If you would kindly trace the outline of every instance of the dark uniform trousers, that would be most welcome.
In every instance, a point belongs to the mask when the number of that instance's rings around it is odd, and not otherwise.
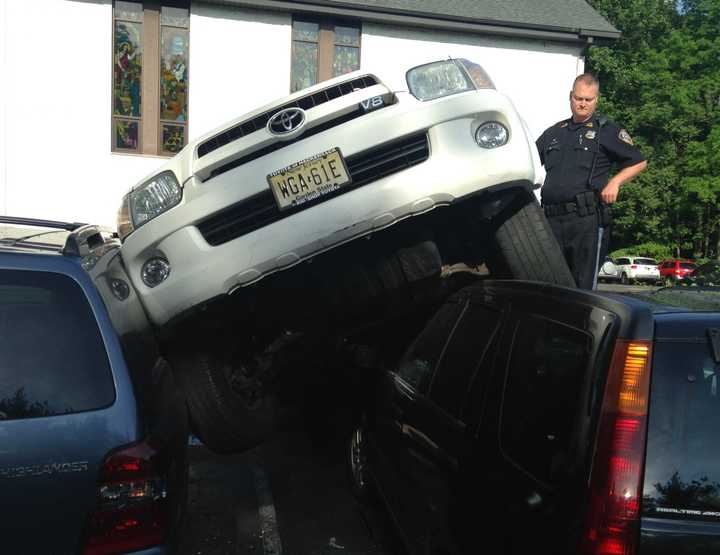
[[[596,210],[586,215],[579,215],[577,211],[557,215],[546,215],[555,236],[561,248],[578,287],[584,289],[593,289],[598,259],[599,218]],[[601,261],[604,256],[600,253]]]

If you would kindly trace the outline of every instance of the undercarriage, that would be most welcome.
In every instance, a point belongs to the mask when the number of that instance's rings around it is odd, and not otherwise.
[[[184,388],[195,432],[209,447],[220,452],[239,451],[262,441],[276,426],[278,411],[304,393],[320,375],[342,372],[362,390],[362,376],[392,365],[429,318],[449,295],[476,280],[487,278],[523,278],[573,285],[572,279],[533,195],[521,189],[506,191],[496,197],[471,199],[453,206],[439,208],[337,248],[204,305],[163,330],[165,349]]]

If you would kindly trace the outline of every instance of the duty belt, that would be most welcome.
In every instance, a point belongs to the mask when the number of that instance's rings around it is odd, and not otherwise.
[[[561,203],[547,205],[543,205],[545,215],[551,217],[565,215],[572,213],[577,212],[579,216],[588,216],[596,213],[598,202],[594,192],[586,192],[575,195],[575,200]]]

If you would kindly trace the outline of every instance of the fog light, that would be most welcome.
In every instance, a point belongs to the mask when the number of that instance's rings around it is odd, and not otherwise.
[[[151,288],[155,287],[167,279],[170,273],[170,263],[164,258],[157,257],[149,260],[143,265],[141,275],[143,281],[147,286]]]
[[[505,126],[498,122],[487,122],[478,127],[475,133],[475,138],[476,142],[480,147],[488,149],[496,148],[505,145],[508,140],[508,131]]]
[[[129,297],[130,291],[129,285],[123,280],[117,279],[110,279],[110,287],[111,291],[116,298],[123,301]]]

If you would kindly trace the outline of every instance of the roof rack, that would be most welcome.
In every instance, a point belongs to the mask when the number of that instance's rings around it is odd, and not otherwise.
[[[0,223],[19,225],[33,226],[51,228],[55,228],[69,231],[73,231],[87,224],[75,222],[71,223],[51,220],[5,216],[0,216]]]

